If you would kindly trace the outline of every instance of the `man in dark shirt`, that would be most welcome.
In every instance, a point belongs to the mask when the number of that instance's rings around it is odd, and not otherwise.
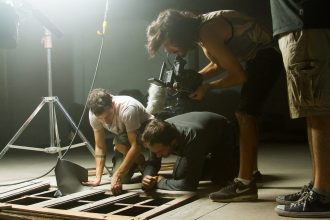
[[[320,0],[271,0],[271,8],[272,12],[274,37],[277,38],[282,54],[287,76],[289,103],[291,118],[306,117],[309,144],[312,162],[312,178],[309,184],[303,187],[301,191],[297,193],[283,196],[277,196],[276,201],[281,204],[276,207],[276,212],[280,215],[294,217],[330,217],[330,168],[329,164],[330,156],[330,46],[330,17],[328,1]]]
[[[223,183],[231,179],[237,174],[238,166],[238,148],[235,144],[235,138],[232,126],[226,118],[217,114],[209,112],[191,112],[170,118],[165,121],[158,119],[151,120],[146,126],[142,136],[142,140],[151,153],[143,174],[144,176],[142,183],[143,189],[148,190],[156,188],[170,190],[195,190],[200,180],[204,177],[209,177],[214,183]],[[158,175],[161,163],[161,157],[166,157],[172,154],[179,155],[174,167],[172,178],[168,179]]]

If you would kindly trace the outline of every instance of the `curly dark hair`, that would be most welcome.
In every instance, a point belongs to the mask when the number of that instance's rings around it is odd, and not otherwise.
[[[112,106],[112,96],[107,90],[100,88],[96,88],[98,89],[93,89],[90,93],[88,97],[87,104],[91,111],[91,112],[97,116],[103,113],[107,108]]]
[[[158,143],[166,145],[170,145],[171,142],[179,136],[179,133],[175,126],[175,125],[160,119],[151,119],[145,127],[144,131],[143,131],[141,139],[143,143],[153,144]]]
[[[199,37],[199,27],[201,23],[201,20],[198,15],[188,11],[180,11],[172,9],[167,9],[159,14],[156,20],[152,21],[150,25],[147,28],[147,42],[146,47],[148,52],[151,57],[153,57],[164,41],[167,39],[177,46],[187,51],[195,47]]]

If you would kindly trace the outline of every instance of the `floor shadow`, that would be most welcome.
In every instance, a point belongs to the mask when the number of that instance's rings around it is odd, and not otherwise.
[[[263,174],[262,177],[262,183],[268,183],[272,182],[279,181],[287,179],[287,177],[286,176],[272,175],[267,174]]]

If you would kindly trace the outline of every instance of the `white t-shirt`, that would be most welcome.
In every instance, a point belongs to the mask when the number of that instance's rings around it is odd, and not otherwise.
[[[89,110],[89,120],[91,125],[94,130],[99,130],[104,128],[113,133],[117,135],[125,132],[125,133],[139,129],[142,123],[149,119],[153,118],[153,116],[147,112],[144,106],[140,102],[133,98],[129,96],[113,96],[114,107],[115,109],[113,120],[111,124],[107,124],[102,122]]]

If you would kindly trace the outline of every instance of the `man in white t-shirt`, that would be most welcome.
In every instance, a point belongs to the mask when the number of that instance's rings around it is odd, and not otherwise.
[[[85,185],[96,186],[101,182],[102,175],[105,164],[105,159],[107,146],[105,139],[105,129],[109,131],[115,135],[114,140],[114,150],[124,155],[124,159],[122,162],[112,175],[111,182],[111,191],[115,194],[119,194],[122,189],[122,183],[126,183],[124,180],[126,175],[131,167],[135,164],[142,167],[145,159],[141,153],[141,143],[138,137],[141,130],[146,121],[153,118],[153,116],[147,112],[143,105],[140,102],[133,98],[128,96],[114,96],[104,89],[94,89],[89,95],[88,99],[89,115],[89,120],[94,132],[95,144],[96,177],[96,179],[84,183]]]

